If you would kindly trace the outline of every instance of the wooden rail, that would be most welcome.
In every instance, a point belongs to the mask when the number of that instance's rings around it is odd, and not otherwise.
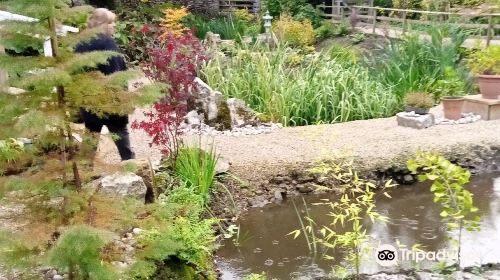
[[[319,5],[319,8],[328,9],[332,11],[330,14],[324,14],[325,17],[334,20],[338,20],[351,15],[355,16],[357,20],[365,20],[366,23],[371,24],[372,30],[374,34],[378,23],[382,22],[390,23],[395,22],[402,23],[403,34],[408,30],[409,24],[432,25],[437,22],[426,19],[420,19],[418,20],[409,18],[408,14],[419,14],[421,18],[436,16],[439,22],[462,27],[482,30],[486,30],[486,45],[488,46],[493,39],[500,39],[496,34],[496,30],[500,30],[500,24],[495,23],[496,18],[500,23],[500,13],[485,13],[481,14],[463,13],[419,10],[407,9],[385,8],[373,6],[361,6],[355,5],[346,7],[338,5],[334,6]],[[488,23],[467,23],[462,21],[469,21],[473,18],[484,18]],[[445,20],[446,17],[459,18],[461,22],[454,22]],[[379,15],[379,12],[385,12],[384,15]],[[398,17],[392,17],[391,15],[400,16]]]
[[[260,8],[260,1],[258,0],[219,0],[219,10],[224,13],[224,12],[228,12],[234,9],[246,9],[254,13],[258,13],[258,12]]]

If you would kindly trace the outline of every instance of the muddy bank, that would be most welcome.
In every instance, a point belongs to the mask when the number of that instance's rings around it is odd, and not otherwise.
[[[335,187],[337,183],[335,179],[311,172],[311,168],[315,167],[321,162],[329,162],[327,160],[314,163],[299,163],[286,166],[279,166],[279,170],[274,174],[270,173],[265,177],[248,180],[244,177],[223,176],[218,179],[231,191],[232,196],[228,196],[227,191],[223,190],[216,191],[211,202],[212,207],[217,214],[228,221],[234,221],[239,214],[247,209],[254,207],[262,207],[271,203],[279,203],[284,199],[302,194],[313,194],[336,191]],[[370,158],[344,157],[343,160],[353,160],[352,169],[358,171],[361,177],[369,179],[377,183],[391,179],[401,185],[409,185],[417,182],[416,177],[407,170],[406,161],[415,156],[415,151],[409,151],[391,158],[377,157]],[[441,153],[452,162],[470,170],[473,175],[478,175],[500,171],[500,145],[455,145],[436,151]]]

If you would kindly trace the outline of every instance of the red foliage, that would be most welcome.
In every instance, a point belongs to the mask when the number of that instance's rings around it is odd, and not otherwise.
[[[152,110],[144,114],[148,120],[134,123],[132,127],[142,129],[153,138],[153,143],[162,147],[162,152],[167,155],[177,151],[177,146],[180,133],[178,128],[187,112],[187,101],[189,97],[189,91],[193,83],[197,71],[201,65],[207,58],[205,51],[199,39],[194,36],[192,32],[177,36],[171,34],[166,37],[154,47],[148,50],[150,59],[144,66],[146,75],[155,80],[169,85],[169,92],[161,100],[154,104]]]

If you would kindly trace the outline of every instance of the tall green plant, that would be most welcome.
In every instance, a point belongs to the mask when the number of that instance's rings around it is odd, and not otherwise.
[[[361,65],[353,62],[351,52],[344,55],[337,49],[333,52],[324,52],[320,54],[306,56],[292,49],[281,46],[272,51],[260,50],[240,50],[236,56],[228,58],[220,57],[215,57],[202,68],[201,73],[209,85],[219,90],[226,96],[239,98],[244,100],[255,110],[266,115],[275,121],[279,121],[285,125],[305,125],[321,123],[330,123],[390,116],[397,112],[401,105],[396,96],[392,94],[391,89],[372,79],[369,70]]]
[[[467,72],[460,64],[462,58],[461,53],[461,46],[465,40],[467,34],[457,29],[453,29],[449,32],[439,28],[430,28],[428,37],[423,38],[417,33],[410,33],[401,40],[397,41],[391,41],[382,47],[382,53],[378,56],[374,56],[369,62],[370,67],[374,69],[373,74],[385,85],[392,88],[393,92],[401,99],[407,92],[424,91],[433,94],[436,100],[439,100],[442,95],[441,88],[443,82],[450,81],[449,77],[459,77],[457,81],[463,81],[468,79]],[[466,92],[467,83],[458,84],[457,90],[461,92]],[[450,69],[456,73],[450,73]]]
[[[431,181],[432,185],[430,189],[434,196],[434,202],[439,204],[442,208],[440,215],[442,219],[446,224],[448,231],[458,231],[458,237],[454,240],[458,250],[458,265],[460,268],[461,260],[461,250],[463,230],[474,231],[479,229],[480,216],[477,214],[478,210],[473,203],[473,194],[464,189],[464,185],[468,183],[470,178],[470,172],[450,162],[440,155],[434,153],[424,152],[418,152],[415,159],[409,160],[407,164],[408,169],[414,173],[418,173],[418,181]]]
[[[188,187],[192,188],[197,193],[203,197],[206,203],[209,198],[211,187],[213,186],[217,163],[218,159],[213,149],[206,151],[198,147],[184,147],[180,149],[176,159],[175,160],[175,172],[182,180],[186,182]]]
[[[355,170],[353,170],[351,162],[331,162],[321,164],[311,170],[313,173],[317,173],[323,176],[330,176],[338,181],[338,187],[342,191],[339,200],[316,203],[314,204],[326,206],[329,210],[328,216],[331,217],[331,222],[327,225],[323,225],[320,230],[320,234],[316,242],[328,249],[332,249],[338,252],[342,252],[344,256],[340,265],[334,266],[334,273],[338,276],[344,278],[353,273],[356,279],[360,279],[361,262],[372,250],[369,244],[370,237],[367,233],[366,226],[366,222],[377,223],[384,223],[388,221],[387,217],[382,215],[376,211],[375,199],[377,186],[367,180],[360,178]],[[394,186],[391,181],[387,181],[379,191],[387,196],[390,196],[383,190]],[[291,233],[296,238],[301,234],[301,230],[296,230]],[[327,259],[334,260],[334,257],[325,253]],[[306,229],[310,232],[315,230],[310,226]]]

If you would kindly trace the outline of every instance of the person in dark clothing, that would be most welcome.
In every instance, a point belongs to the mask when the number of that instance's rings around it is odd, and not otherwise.
[[[129,121],[127,116],[112,114],[106,114],[102,118],[82,108],[80,111],[80,115],[87,129],[95,133],[100,133],[103,126],[106,125],[110,132],[116,134],[119,138],[114,140],[120,154],[122,160],[127,160],[136,157],[130,147],[129,135],[127,126]],[[111,36],[113,35],[115,27],[116,15],[107,9],[101,8],[97,8],[93,13],[89,19],[88,24],[88,28],[94,28],[103,27],[105,32],[88,42],[81,43],[76,46],[75,52],[80,53],[95,51],[102,51],[106,50],[120,52],[120,50]],[[109,59],[107,64],[98,65],[98,70],[104,74],[108,75],[118,71],[123,71],[127,69],[124,59],[120,56],[116,56]]]

